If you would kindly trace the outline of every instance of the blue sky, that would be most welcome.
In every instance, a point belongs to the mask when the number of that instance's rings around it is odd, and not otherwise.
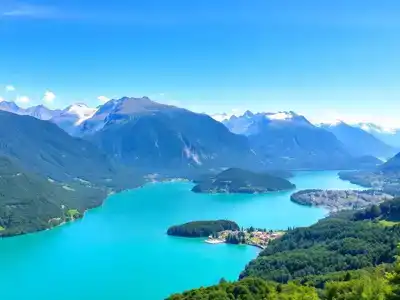
[[[63,107],[72,102],[85,102],[94,107],[100,103],[97,97],[149,96],[162,102],[174,104],[198,111],[213,112],[253,110],[258,111],[293,110],[314,118],[339,117],[345,119],[368,119],[383,123],[396,122],[400,105],[400,0],[337,0],[333,1],[307,0],[249,0],[245,1],[205,0],[200,1],[174,0],[165,1],[91,0],[0,0],[0,97],[6,100],[17,100],[25,106],[44,102],[53,107]]]

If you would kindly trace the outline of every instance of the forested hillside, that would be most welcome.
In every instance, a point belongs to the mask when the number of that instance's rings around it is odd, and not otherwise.
[[[107,195],[106,191],[98,188],[90,187],[75,183],[71,184],[63,184],[54,182],[26,172],[12,160],[6,157],[0,156],[0,236],[6,236],[20,234],[45,229],[61,223],[65,221],[69,218],[68,213],[81,214],[87,209],[97,206],[102,203]]]
[[[310,275],[321,275],[332,272],[358,269],[384,263],[393,263],[397,245],[400,241],[400,226],[387,227],[367,221],[354,221],[336,218],[327,218],[310,227],[291,230],[280,239],[273,242],[254,260],[248,265],[240,277],[255,276],[284,283],[294,279]]]
[[[59,181],[75,181],[83,180],[88,181],[94,184],[121,187],[133,186],[138,180],[136,176],[132,172],[113,162],[110,157],[103,153],[94,145],[84,140],[72,137],[54,124],[50,122],[39,120],[29,116],[21,116],[7,112],[0,111],[0,151],[0,155],[6,156],[11,158],[18,163],[21,167],[29,172],[33,173]]]
[[[393,267],[386,269],[382,267],[361,270],[357,272],[343,272],[340,277],[335,274],[326,277],[325,283],[321,288],[313,284],[317,283],[310,281],[306,284],[302,284],[298,282],[291,282],[287,284],[282,284],[257,278],[248,278],[235,282],[227,282],[222,279],[219,285],[210,287],[197,289],[178,294],[173,295],[166,300],[320,300],[392,300],[399,299],[400,295],[399,287],[400,279],[400,264],[396,263]]]
[[[215,175],[198,181],[198,184],[191,191],[199,193],[263,193],[277,191],[294,189],[296,185],[285,179],[265,173],[258,173],[238,168],[230,168]]]

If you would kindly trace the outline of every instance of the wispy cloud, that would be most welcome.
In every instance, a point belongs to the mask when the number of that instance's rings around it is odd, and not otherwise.
[[[29,97],[25,96],[18,96],[16,100],[16,102],[24,104],[29,103],[30,101]]]
[[[50,19],[63,19],[61,20],[70,19],[76,19],[78,16],[64,7],[51,5],[32,4],[15,0],[0,0],[0,19],[44,19],[42,20]]]
[[[0,8],[0,16],[4,17],[15,18],[21,17],[38,18],[52,18],[58,16],[58,12],[55,8],[47,6],[35,5],[28,4],[22,3],[11,2],[7,2],[5,6]]]
[[[5,87],[5,91],[8,92],[12,92],[16,90],[16,88],[12,85],[8,85]]]
[[[200,3],[200,1],[195,5],[186,5],[178,9],[172,6],[164,5],[140,8],[129,6],[125,9],[117,6],[100,4],[86,5],[78,5],[71,3],[76,1],[54,1],[58,4],[44,5],[25,3],[30,0],[0,0],[0,18],[57,19],[116,25],[167,26],[179,26],[183,24],[201,24],[205,23],[222,24],[250,24],[275,28],[275,26],[316,26],[349,28],[398,28],[400,24],[396,8],[390,9],[386,6],[366,5],[366,9],[354,11],[351,4],[330,6],[322,2],[315,1],[316,4],[311,7],[299,2],[293,1],[293,5],[286,5],[275,4],[271,1],[254,1],[250,4],[239,1],[233,1],[232,5],[224,5],[224,1],[219,1]]]
[[[235,22],[254,22],[260,18],[255,18],[253,14],[237,11],[224,7],[222,13],[221,8],[204,6],[200,10],[195,7],[186,9],[183,11],[171,9],[166,10],[161,6],[157,8],[146,8],[139,11],[131,7],[127,9],[121,9],[117,7],[108,7],[100,5],[87,6],[83,9],[78,5],[73,5],[67,1],[49,5],[33,4],[25,3],[29,0],[0,0],[0,18],[18,18],[67,20],[116,25],[166,26],[171,26],[184,24],[218,22],[218,23]]]
[[[50,103],[54,102],[54,100],[56,97],[56,95],[52,92],[48,90],[47,90],[44,95],[42,100],[45,102]]]

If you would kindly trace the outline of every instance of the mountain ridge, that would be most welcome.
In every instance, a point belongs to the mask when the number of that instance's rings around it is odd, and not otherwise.
[[[152,101],[148,97],[138,98],[129,98],[125,97],[114,101],[110,101],[104,106],[99,109],[92,119],[85,121],[82,125],[82,130],[87,133],[83,135],[106,152],[128,165],[140,167],[153,166],[157,169],[174,168],[180,169],[197,168],[228,167],[232,164],[243,164],[247,162],[255,166],[257,163],[246,138],[232,133],[222,124],[214,120],[209,116],[173,106],[160,104]]]
[[[348,124],[342,121],[340,121],[333,124],[321,124],[320,127],[334,134],[343,144],[348,152],[355,156],[359,156],[372,155],[378,157],[383,157],[385,158],[390,157],[395,154],[395,149],[374,136],[366,131],[362,129]]]
[[[315,126],[303,116],[291,111],[282,111],[275,113],[254,113],[248,110],[241,116],[232,116],[222,124],[205,114],[195,113],[183,108],[156,102],[145,96],[140,98],[126,97],[111,100],[96,108],[89,108],[86,104],[78,103],[67,107],[49,120],[71,135],[85,139],[95,144],[110,157],[131,167],[133,166],[146,169],[149,164],[155,172],[164,169],[184,169],[240,167],[254,169],[342,169],[355,168],[366,163],[360,164],[339,140],[329,131]],[[4,106],[10,110],[15,110],[15,106],[9,103]]]
[[[33,117],[27,116],[22,116],[0,110],[0,121],[2,125],[0,128],[0,154],[14,159],[21,167],[30,172],[38,174],[59,181],[69,181],[84,180],[101,184],[106,184],[109,180],[114,178],[118,174],[120,167],[113,160],[94,145],[87,141],[79,138],[72,137],[56,125],[50,122],[39,120]],[[122,183],[127,181],[120,178]],[[8,128],[13,128],[12,132]]]
[[[321,128],[315,126],[303,116],[299,115],[292,111],[287,112],[269,113],[253,113],[248,111],[241,116],[233,116],[228,120],[223,122],[225,126],[233,132],[247,136],[253,149],[261,156],[263,161],[272,168],[277,169],[336,169],[347,168],[353,158],[345,149],[344,145],[331,133]]]

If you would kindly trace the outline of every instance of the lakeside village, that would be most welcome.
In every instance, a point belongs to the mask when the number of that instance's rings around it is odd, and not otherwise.
[[[258,248],[265,249],[270,241],[281,237],[286,233],[283,231],[268,231],[265,229],[258,229],[251,227],[247,229],[235,230],[226,230],[212,234],[208,238],[205,242],[211,244],[229,243],[230,244],[245,244],[258,247]]]

